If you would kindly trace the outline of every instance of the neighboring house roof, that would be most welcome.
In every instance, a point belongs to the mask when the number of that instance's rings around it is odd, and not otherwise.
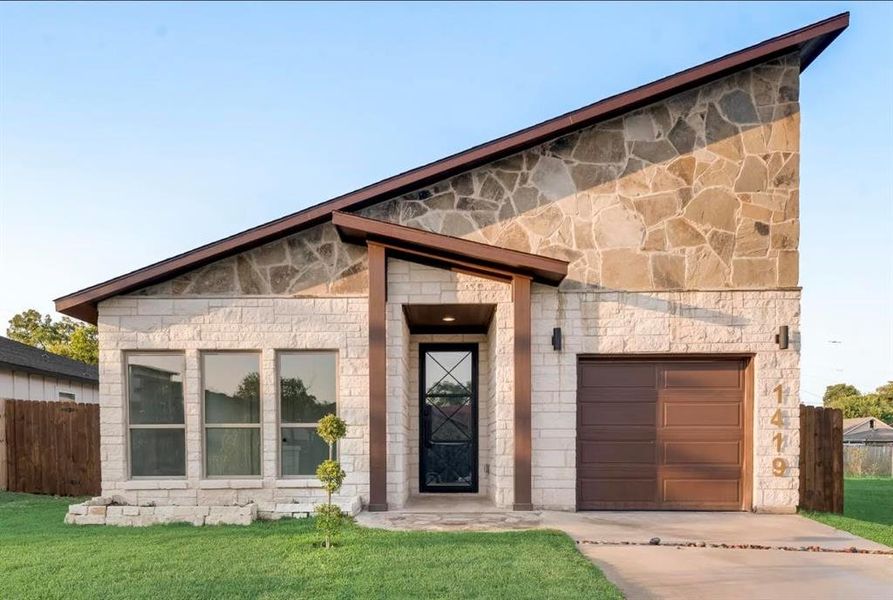
[[[869,416],[867,417],[863,417],[847,419],[843,419],[843,434],[853,433],[874,428],[881,429],[893,429],[892,427],[876,417]]]
[[[5,367],[13,370],[88,382],[98,384],[98,369],[96,365],[91,365],[18,342],[0,336],[0,368]]]
[[[56,309],[64,314],[95,323],[97,316],[97,303],[107,298],[137,290],[329,220],[335,211],[352,211],[407,193],[458,174],[536,146],[545,142],[721,78],[754,65],[794,52],[799,52],[801,73],[849,25],[849,13],[838,15],[625,92],[453,155],[381,181],[300,211],[68,295],[55,299]]]
[[[889,443],[893,444],[893,428],[878,418],[870,416],[843,420],[843,441],[846,443]]]
[[[843,443],[874,443],[893,444],[893,428],[882,428],[868,429],[843,435]]]

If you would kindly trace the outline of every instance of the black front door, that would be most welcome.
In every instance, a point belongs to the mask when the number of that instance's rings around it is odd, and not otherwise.
[[[478,492],[478,437],[477,433],[478,415],[477,389],[478,365],[478,349],[476,344],[420,344],[420,492]]]

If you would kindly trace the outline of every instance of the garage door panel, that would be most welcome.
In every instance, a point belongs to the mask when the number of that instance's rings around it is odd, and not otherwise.
[[[582,496],[587,502],[596,503],[608,503],[645,504],[656,504],[658,485],[657,479],[640,479],[620,478],[617,479],[581,480],[581,487]]]
[[[743,390],[727,389],[691,389],[687,390],[677,389],[675,390],[661,390],[660,395],[661,401],[665,403],[690,402],[731,403],[740,403]]]
[[[719,389],[724,388],[741,389],[743,381],[740,363],[734,361],[723,362],[667,363],[664,370],[664,385],[667,389],[680,388],[704,388]]]
[[[721,507],[741,505],[741,487],[739,479],[712,479],[663,479],[661,502],[684,506],[689,506],[693,508],[708,506]]]
[[[742,454],[742,444],[738,441],[697,441],[681,440],[662,443],[664,466],[685,465],[725,465],[737,468],[741,462]]]
[[[582,509],[622,509],[737,510],[743,506],[744,422],[744,362],[737,360],[649,360],[637,358],[625,363],[616,359],[580,363],[578,401],[578,506]]]
[[[669,404],[663,404],[663,414],[662,425],[667,428],[680,427],[726,427],[741,428],[743,419],[741,403],[709,403],[705,402],[691,403],[678,402]]]
[[[653,465],[657,459],[657,444],[653,441],[601,441],[597,442],[581,442],[581,464],[602,464],[609,463]]]
[[[589,364],[580,372],[580,387],[585,388],[630,388],[657,389],[657,366],[649,363],[609,363]]]
[[[656,427],[652,426],[580,426],[578,433],[578,439],[581,442],[592,441],[646,441],[656,442]]]
[[[587,388],[586,393],[587,403],[619,402],[628,403],[652,403],[656,401],[657,397],[657,390],[636,388]]]
[[[641,403],[603,402],[584,404],[580,406],[580,424],[584,426],[593,425],[609,425],[654,426],[656,422],[654,403]]]

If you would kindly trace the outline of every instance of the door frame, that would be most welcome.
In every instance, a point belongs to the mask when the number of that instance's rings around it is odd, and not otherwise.
[[[418,422],[419,482],[419,493],[477,493],[479,488],[479,343],[419,343],[419,358],[418,371],[419,375],[418,398],[419,417]],[[449,486],[432,489],[427,488],[425,481],[426,461],[425,457],[424,432],[425,383],[425,358],[427,353],[433,351],[470,351],[472,361],[472,419],[473,430],[471,455],[472,459],[472,482],[470,486]]]
[[[744,512],[753,512],[754,461],[755,462],[754,446],[755,372],[756,354],[747,352],[737,353],[647,353],[613,354],[581,353],[576,356],[576,382],[577,386],[575,404],[576,413],[575,446],[575,511],[589,511],[602,509],[580,509],[581,493],[579,475],[581,453],[579,435],[581,420],[579,405],[581,362],[610,362],[710,360],[743,361],[743,383],[744,387],[743,408],[744,413],[743,432],[742,500],[739,511]],[[682,509],[668,508],[660,510],[690,510]]]

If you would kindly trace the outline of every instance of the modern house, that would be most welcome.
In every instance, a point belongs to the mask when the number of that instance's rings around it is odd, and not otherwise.
[[[462,493],[484,497],[499,509],[654,509],[794,512],[798,501],[800,288],[798,284],[800,121],[799,76],[849,24],[845,13],[733,53],[56,300],[58,311],[99,325],[102,493],[124,505],[70,514],[71,522],[141,523],[141,517],[207,522],[306,514],[323,494],[313,472],[326,451],[313,430],[318,417],[334,411],[348,422],[348,434],[336,450],[348,475],[339,500],[350,510],[386,511],[411,505],[419,495]]]
[[[69,401],[87,403],[97,403],[99,399],[99,379],[97,367],[0,336],[0,399],[47,401]]]

